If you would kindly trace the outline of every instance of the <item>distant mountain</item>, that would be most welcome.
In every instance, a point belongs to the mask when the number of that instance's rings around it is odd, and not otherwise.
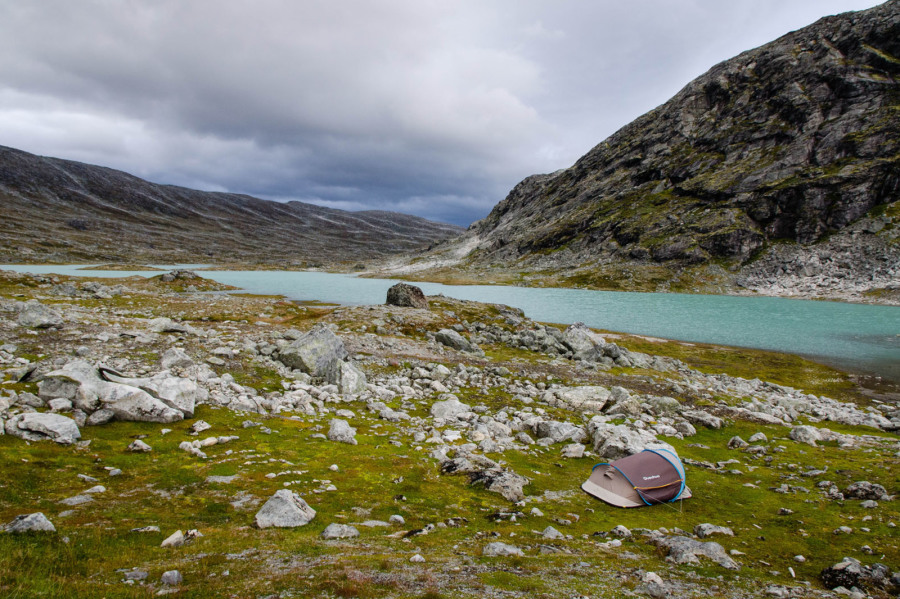
[[[810,261],[823,263],[809,270],[817,275],[837,272],[827,263],[844,261],[842,277],[886,284],[897,280],[900,182],[900,0],[892,0],[870,10],[824,18],[810,26],[717,65],[685,87],[669,101],[622,128],[567,169],[525,179],[456,245],[459,265],[474,270],[492,265],[551,279],[554,283],[613,288],[692,288],[685,272],[700,274],[726,287],[734,284],[760,288],[784,283],[784,275],[806,276],[800,269]],[[809,249],[830,244],[828,252],[817,254]],[[813,284],[828,286],[827,276]]]
[[[60,159],[36,156],[19,150],[0,146],[0,263],[27,260],[67,261],[72,260],[183,262],[203,261],[298,266],[305,264],[361,261],[425,249],[431,244],[463,232],[461,228],[408,215],[381,211],[349,212],[298,202],[280,203],[237,194],[198,191],[180,187],[155,184],[117,170]]]

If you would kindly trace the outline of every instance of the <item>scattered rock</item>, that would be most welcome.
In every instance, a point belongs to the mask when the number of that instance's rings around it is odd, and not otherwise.
[[[22,327],[41,329],[62,326],[63,320],[61,316],[56,310],[52,309],[36,300],[30,300],[25,303],[23,308],[19,314],[17,321]]]
[[[816,427],[805,425],[793,427],[789,434],[789,436],[792,440],[810,445],[814,447],[817,446],[817,441],[821,441],[821,435]]]
[[[338,419],[333,419],[330,421],[329,430],[327,436],[329,440],[353,445],[357,445],[358,443],[355,437],[356,433],[356,429],[350,426],[346,420]]]
[[[56,532],[54,525],[46,517],[42,512],[26,514],[17,516],[2,528],[5,532],[14,534],[30,532]]]
[[[478,353],[480,350],[468,340],[463,337],[457,332],[450,329],[440,329],[435,335],[435,340],[442,344],[458,351],[469,353]]]
[[[139,439],[134,441],[128,445],[128,450],[135,452],[142,452],[147,453],[152,451],[152,447],[143,441]]]
[[[296,527],[305,525],[315,518],[316,512],[298,495],[287,489],[281,489],[276,492],[263,506],[256,515],[255,520],[256,524],[259,528],[278,527]]]
[[[696,536],[702,539],[715,535],[735,536],[731,528],[718,526],[707,523],[696,525],[693,532]]]
[[[652,543],[668,550],[667,560],[678,564],[700,564],[698,556],[702,556],[714,561],[724,568],[732,570],[739,570],[740,566],[727,554],[722,546],[714,542],[702,542],[683,536],[658,536],[651,539]]]
[[[487,557],[510,556],[524,556],[522,550],[515,546],[500,542],[492,542],[485,546],[482,553]]]
[[[845,498],[864,500],[887,501],[891,499],[883,485],[871,483],[867,481],[858,481],[848,486],[843,492]]]
[[[288,346],[280,350],[278,358],[282,363],[291,368],[296,369],[316,377],[324,377],[329,367],[334,360],[343,361],[348,355],[342,340],[325,324],[318,324]]]
[[[183,581],[183,577],[179,570],[171,570],[163,573],[161,577],[161,583],[167,586],[177,586],[181,585]]]
[[[354,527],[349,525],[334,523],[327,526],[321,534],[321,538],[328,540],[359,537],[360,532]]]

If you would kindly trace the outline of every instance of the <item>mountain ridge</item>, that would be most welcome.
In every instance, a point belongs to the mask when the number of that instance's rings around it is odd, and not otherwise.
[[[295,201],[280,203],[242,194],[200,191],[178,186],[152,183],[123,171],[57,158],[37,156],[21,150],[0,146],[0,193],[8,226],[3,228],[0,258],[5,261],[26,260],[195,261],[197,257],[219,262],[295,266],[365,260],[419,250],[462,231],[459,227],[402,214],[383,211],[348,212]],[[47,237],[52,229],[57,234],[55,239]]]
[[[764,292],[773,274],[778,285],[791,283],[773,271],[785,262],[758,269],[785,245],[795,246],[797,257],[821,243],[845,257],[847,245],[863,244],[876,259],[851,267],[854,280],[876,275],[876,286],[897,283],[897,228],[900,224],[900,35],[900,0],[892,0],[869,10],[829,17],[718,64],[685,86],[667,102],[627,124],[565,170],[524,178],[486,217],[471,226],[461,244],[473,247],[456,258],[456,267],[473,272],[490,267],[517,272],[509,280],[632,290],[732,290],[742,286]],[[711,280],[711,287],[689,279]],[[442,247],[435,256],[453,253]]]

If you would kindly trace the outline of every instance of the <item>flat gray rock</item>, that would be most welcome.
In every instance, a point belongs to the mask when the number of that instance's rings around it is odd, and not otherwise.
[[[485,546],[483,550],[483,555],[487,557],[510,556],[522,556],[524,555],[521,549],[515,546],[506,544],[501,542],[494,542]]]
[[[73,419],[58,414],[33,412],[18,415],[11,418],[4,424],[6,433],[29,441],[50,440],[67,445],[77,442],[81,437],[79,428]]]
[[[263,506],[256,515],[255,520],[256,524],[259,528],[278,527],[282,528],[304,526],[316,517],[316,512],[301,497],[287,489],[281,489],[274,494]]]
[[[331,523],[321,534],[321,538],[328,540],[348,538],[358,537],[360,533],[355,527],[348,525],[335,523]]]

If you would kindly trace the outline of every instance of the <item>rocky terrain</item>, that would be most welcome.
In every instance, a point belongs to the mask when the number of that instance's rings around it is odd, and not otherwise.
[[[591,150],[569,169],[525,179],[484,219],[472,225],[464,237],[396,271],[413,274],[447,267],[444,277],[476,280],[495,269],[502,280],[532,285],[547,284],[626,290],[749,291],[779,295],[897,300],[900,287],[900,47],[900,1],[892,0],[872,9],[827,18],[713,67],[661,106],[640,117]]]
[[[795,357],[596,332],[581,325],[561,327],[529,321],[515,308],[431,297],[402,286],[389,293],[391,305],[345,307],[295,304],[280,298],[225,294],[219,285],[182,270],[153,277],[97,280],[0,272],[0,496],[0,591],[4,596],[139,597],[173,594],[186,597],[889,597],[900,591],[897,490],[900,483],[900,411],[898,389],[864,390],[842,373]],[[694,498],[633,511],[609,507],[579,490],[594,465],[660,445],[678,451]]]
[[[71,262],[95,261],[104,262],[195,263],[199,261],[234,265],[291,268],[345,263],[346,269],[375,258],[424,249],[432,243],[460,234],[461,228],[394,212],[348,212],[297,202],[278,203],[237,194],[207,192],[151,183],[117,170],[36,155],[0,146],[0,210],[4,225],[0,231],[0,263]]]

